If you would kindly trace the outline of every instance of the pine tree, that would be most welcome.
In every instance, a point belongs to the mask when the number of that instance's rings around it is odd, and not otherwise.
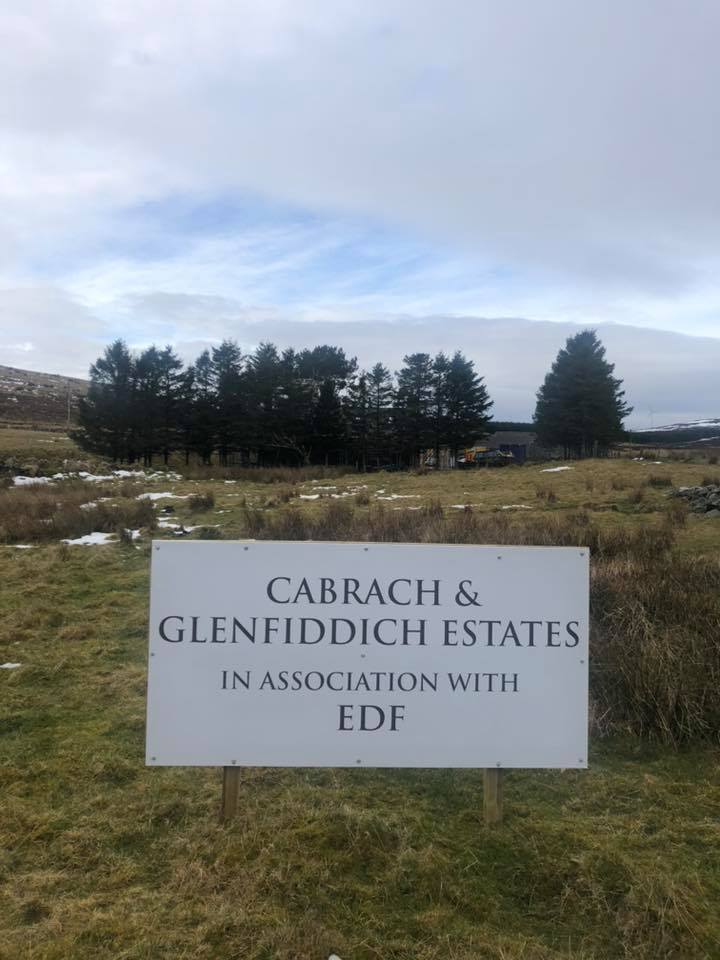
[[[294,349],[290,348],[283,351],[280,361],[280,386],[277,405],[277,431],[273,433],[270,442],[277,450],[294,457],[303,465],[309,464],[312,444],[312,421],[314,400],[312,383],[301,376],[299,356]]]
[[[390,371],[381,363],[376,363],[367,376],[369,399],[371,410],[370,445],[378,467],[386,452],[391,439],[393,424],[394,387]]]
[[[396,398],[396,442],[406,462],[411,465],[415,462],[420,450],[426,448],[432,436],[431,407],[433,386],[432,369],[432,361],[428,353],[416,353],[403,357],[404,367],[397,373],[398,383]]]
[[[246,375],[247,421],[247,430],[250,444],[261,452],[272,445],[272,439],[280,430],[279,410],[282,394],[282,380],[283,370],[280,357],[274,344],[262,341],[248,359]]]
[[[432,363],[431,384],[431,396],[429,414],[431,436],[434,456],[434,464],[437,469],[440,465],[440,449],[445,435],[447,411],[447,377],[449,369],[449,361],[445,353],[441,352],[436,355]]]
[[[338,451],[344,446],[347,434],[343,407],[336,383],[333,379],[329,378],[322,382],[317,400],[314,406],[313,415],[313,448],[319,456],[320,460],[327,465],[333,455],[337,455]]]
[[[183,402],[184,386],[183,363],[169,344],[158,355],[158,392],[159,418],[155,448],[162,454],[164,463],[168,464],[170,453],[182,446],[183,422]]]
[[[135,460],[135,448],[133,440],[133,396],[135,388],[135,364],[124,340],[118,339],[105,349],[104,354],[90,367],[90,383],[86,397],[80,401],[79,416],[79,429],[73,432],[73,437],[83,449],[105,456],[116,462]]]
[[[564,348],[559,353],[537,394],[537,404],[534,419],[540,441],[550,445],[563,445],[566,455],[585,456],[601,453],[623,436],[622,421],[633,409],[625,403],[622,381],[612,376],[614,366],[605,360],[605,349],[593,330],[585,330],[568,339]]]
[[[367,467],[368,447],[372,426],[373,417],[372,400],[368,380],[368,375],[363,371],[358,378],[351,383],[348,390],[347,403],[347,414],[350,434],[359,469],[364,472]]]
[[[242,444],[243,418],[246,411],[243,394],[242,373],[243,356],[237,342],[227,339],[217,347],[213,347],[210,364],[215,406],[214,427],[215,440],[221,464],[226,465],[230,453]]]
[[[204,464],[210,464],[216,443],[217,411],[214,374],[210,352],[205,349],[193,364],[191,380],[192,390],[190,401],[190,449],[198,455]]]
[[[142,457],[144,466],[151,466],[154,453],[159,449],[161,414],[160,381],[161,380],[160,353],[154,345],[142,352],[135,362],[135,389],[133,393],[133,400],[131,420],[133,436],[138,455]]]
[[[490,419],[489,410],[493,406],[482,378],[476,373],[473,361],[466,358],[460,351],[456,351],[449,362],[445,382],[445,402],[444,441],[450,448],[454,464],[457,459],[459,448],[480,439],[486,433]]]

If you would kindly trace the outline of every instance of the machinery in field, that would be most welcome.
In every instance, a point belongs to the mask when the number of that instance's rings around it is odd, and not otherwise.
[[[485,446],[476,446],[465,449],[464,454],[458,458],[457,466],[461,468],[486,467],[496,467],[514,464],[516,460],[512,452],[495,449],[491,449]]]
[[[448,447],[440,447],[440,461],[438,465],[435,451],[432,447],[420,452],[420,465],[427,468],[436,469],[449,469],[453,467],[465,469],[485,466],[489,467],[506,466],[517,462],[516,458],[511,451],[503,451],[485,446],[475,445],[464,450],[453,463],[452,453]]]

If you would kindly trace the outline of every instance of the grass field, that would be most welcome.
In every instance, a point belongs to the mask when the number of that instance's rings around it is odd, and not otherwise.
[[[720,958],[720,753],[716,728],[679,746],[661,725],[640,738],[633,715],[610,728],[594,725],[589,771],[511,771],[506,780],[506,822],[493,829],[482,825],[481,771],[244,770],[238,821],[219,825],[220,771],[143,767],[149,537],[245,536],[307,530],[426,539],[474,537],[494,530],[509,543],[591,528],[600,552],[594,566],[598,632],[625,629],[601,608],[602,591],[628,577],[630,550],[646,550],[631,579],[643,580],[656,549],[660,591],[686,598],[692,624],[716,640],[720,635],[720,598],[707,592],[720,562],[720,522],[688,516],[667,495],[671,485],[694,485],[720,472],[708,463],[652,463],[619,459],[568,464],[568,471],[543,472],[556,464],[469,473],[338,475],[292,483],[290,474],[271,484],[209,473],[190,480],[103,480],[105,530],[133,523],[136,498],[142,491],[194,498],[153,500],[164,527],[102,546],[67,546],[50,537],[19,541],[18,514],[39,509],[28,490],[5,491],[17,500],[0,509],[0,662],[21,665],[0,671],[0,959],[5,960],[159,960],[183,958],[270,960],[339,957],[343,960],[657,960]],[[96,497],[93,483],[58,481],[51,522],[67,507],[62,536],[79,536],[81,489]],[[22,440],[0,430],[0,455]],[[22,437],[25,455],[37,454],[37,443]],[[668,620],[659,624],[669,637],[676,627]],[[696,710],[715,717],[705,701]]]

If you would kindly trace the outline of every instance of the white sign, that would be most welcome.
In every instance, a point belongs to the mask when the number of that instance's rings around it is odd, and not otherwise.
[[[157,541],[153,543],[147,733],[148,765],[454,767],[586,767],[587,760],[589,550],[581,548],[350,543]]]

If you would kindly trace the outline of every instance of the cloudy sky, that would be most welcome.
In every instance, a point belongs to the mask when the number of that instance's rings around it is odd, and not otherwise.
[[[630,423],[640,425],[720,415],[720,8],[716,0],[583,0],[171,0],[4,0],[0,19],[0,364],[82,376],[107,342],[120,334],[136,347],[172,342],[186,358],[230,335],[249,350],[268,337],[283,346],[336,341],[368,364],[380,359],[396,368],[408,351],[462,348],[488,381],[499,418],[528,418],[536,387],[566,337],[581,326],[597,326],[635,407]]]

